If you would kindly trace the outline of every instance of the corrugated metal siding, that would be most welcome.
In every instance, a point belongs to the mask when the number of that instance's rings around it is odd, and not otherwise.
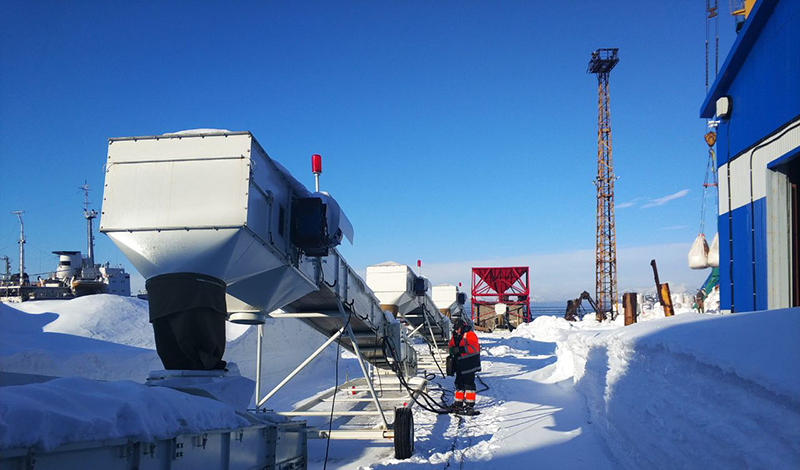
[[[736,312],[754,311],[755,307],[754,294],[754,284],[752,262],[753,251],[751,225],[751,207],[747,205],[731,211],[732,225],[733,264],[732,271],[732,279],[734,286],[732,304],[732,310]]]
[[[719,211],[718,215],[723,215],[730,211],[728,180],[729,177],[728,172],[728,163],[720,166],[718,170],[718,183],[719,205]]]
[[[718,172],[719,177],[720,215],[766,196],[766,171],[769,164],[797,150],[800,145],[800,117],[794,121],[786,125],[779,131],[741,154],[736,159],[720,166]]]
[[[753,203],[752,212],[755,229],[753,239],[754,246],[753,246],[755,270],[754,284],[755,292],[755,310],[768,310],[767,238],[766,213],[766,198],[761,198]]]
[[[800,0],[780,0],[777,4],[754,42],[738,72],[724,93],[732,98],[731,120],[719,124],[718,154],[719,164],[723,164],[800,114],[800,26]]]
[[[766,198],[755,201],[752,205],[748,204],[720,217],[718,221],[720,238],[720,287],[721,309],[726,310],[731,309],[736,312],[743,312],[768,309],[767,270],[766,209]],[[733,249],[732,261],[730,247],[732,243]],[[734,284],[731,288],[731,278]]]
[[[720,260],[719,273],[720,305],[720,310],[731,310],[732,297],[731,294],[731,267],[730,232],[729,228],[730,218],[730,212],[718,217],[719,249]]]
[[[751,192],[751,177],[750,160],[746,155],[728,163],[729,171],[729,179],[728,183],[730,190],[730,209],[734,210],[750,203],[752,198],[756,198],[755,194]]]
[[[800,142],[800,107],[800,0],[764,1],[758,14],[737,40],[737,48],[731,52],[718,80],[704,103],[704,113],[708,115],[712,97],[726,95],[732,97],[732,111],[730,120],[720,123],[718,130],[717,152],[720,187],[720,212],[718,220],[720,239],[720,293],[722,309],[743,312],[768,308],[766,172],[768,164],[796,150]]]
[[[719,170],[720,182],[720,217],[717,223],[722,242],[720,249],[721,273],[721,295],[724,299],[723,309],[732,304],[732,310],[741,312],[768,308],[767,220],[766,175],[768,164],[796,151],[800,143],[800,119],[787,124],[778,132],[749,149],[734,160],[722,165]],[[725,279],[732,279],[735,286],[723,285]],[[730,242],[729,233],[733,240],[733,253],[726,241]],[[732,214],[729,222],[728,214]]]

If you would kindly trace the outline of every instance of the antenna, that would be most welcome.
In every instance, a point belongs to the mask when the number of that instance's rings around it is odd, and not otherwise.
[[[12,214],[17,215],[20,223],[20,237],[19,241],[20,251],[20,264],[19,285],[22,286],[23,285],[24,271],[24,245],[26,241],[24,235],[24,225],[22,217],[23,211],[13,211]]]
[[[94,269],[94,250],[93,243],[94,239],[93,232],[92,221],[97,215],[97,211],[89,209],[89,204],[91,204],[89,197],[90,185],[85,181],[83,185],[79,186],[79,189],[83,190],[84,194],[84,205],[83,214],[87,221],[87,243],[88,247],[87,256],[87,261],[89,268]]]

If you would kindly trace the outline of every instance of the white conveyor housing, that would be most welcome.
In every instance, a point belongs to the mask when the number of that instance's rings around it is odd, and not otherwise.
[[[442,314],[453,320],[461,318],[469,323],[469,315],[465,312],[464,308],[466,301],[466,294],[460,291],[457,286],[448,284],[433,286],[431,290],[431,297],[436,306]]]
[[[237,323],[260,324],[269,313],[281,309],[276,315],[295,316],[330,338],[347,323],[354,335],[338,333],[337,341],[352,352],[359,346],[364,357],[378,367],[387,368],[395,362],[402,362],[405,370],[415,371],[416,357],[398,321],[383,312],[379,301],[334,248],[345,237],[352,241],[353,227],[334,199],[328,193],[311,193],[282,166],[270,158],[251,133],[205,130],[155,136],[114,138],[109,141],[100,232],[107,234],[146,279],[178,273],[196,273],[225,282],[229,319]]]
[[[383,309],[391,312],[408,323],[413,327],[415,331],[420,331],[425,338],[440,347],[445,347],[450,338],[451,330],[451,323],[449,318],[440,311],[428,293],[431,289],[430,280],[421,276],[417,276],[409,266],[391,261],[367,267],[367,284],[379,299]]]

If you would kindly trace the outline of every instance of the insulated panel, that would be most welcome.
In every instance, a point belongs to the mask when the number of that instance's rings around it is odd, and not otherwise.
[[[736,312],[746,312],[755,310],[754,291],[754,273],[752,261],[753,251],[751,224],[751,210],[749,205],[732,211],[732,228],[733,250],[732,254],[733,262],[732,278],[734,286],[732,310]]]
[[[405,294],[413,290],[413,282],[416,276],[408,266],[389,262],[377,265],[367,266],[366,281],[369,287],[379,299],[382,304],[387,304],[398,305]]]
[[[768,164],[796,150],[800,145],[800,119],[796,119],[791,124],[759,144],[752,147],[731,161],[719,167],[720,214],[730,209],[736,209],[755,200],[760,199],[766,196],[766,173]],[[730,188],[730,207],[727,199]],[[728,169],[730,174],[726,179]]]
[[[247,209],[249,159],[239,158],[220,160],[168,161],[145,163],[113,164],[107,167],[100,231],[178,228],[185,227],[211,226],[226,227],[242,226],[246,223]]]
[[[749,159],[745,157],[741,157],[728,163],[729,171],[729,182],[728,180],[730,195],[730,209],[735,210],[751,202],[751,179],[749,163]]]
[[[800,144],[800,119],[797,119],[791,124],[763,143],[756,146],[744,155],[751,163],[751,177],[753,188],[752,192],[755,200],[766,196],[766,173],[768,164],[797,149]],[[800,112],[800,103],[799,106],[798,112]]]
[[[719,246],[720,263],[719,268],[720,310],[730,310],[732,301],[731,270],[730,228],[730,212],[720,216],[718,220]]]
[[[722,215],[730,211],[729,197],[728,164],[726,163],[719,168],[718,173],[718,177],[719,211],[719,215]]]
[[[455,309],[457,306],[457,297],[458,291],[456,286],[452,285],[437,285],[432,288],[431,293],[431,297],[433,301],[438,309]]]
[[[252,138],[249,132],[229,133],[224,134],[220,131],[213,135],[185,134],[186,135],[168,134],[157,136],[133,137],[109,139],[108,156],[108,164],[135,162],[173,161],[179,160],[214,159],[222,157],[248,157],[249,150]]]
[[[766,310],[768,307],[768,286],[767,263],[766,210],[766,198],[762,198],[754,202],[752,210],[754,225],[754,265],[755,269],[754,286],[756,298],[755,301],[755,310]]]

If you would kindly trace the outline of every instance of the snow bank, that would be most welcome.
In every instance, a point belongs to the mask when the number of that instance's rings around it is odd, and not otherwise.
[[[586,314],[581,321],[570,322],[561,317],[553,316],[541,316],[537,317],[530,323],[522,324],[511,333],[509,337],[521,337],[537,341],[552,342],[556,342],[565,339],[572,333],[582,330],[590,329],[596,331],[614,330],[623,324],[619,321],[615,323],[598,323],[594,314]],[[620,320],[619,315],[617,320]]]
[[[99,380],[131,380],[143,383],[150,371],[162,369],[162,364],[156,353],[152,328],[149,322],[148,303],[143,300],[112,295],[92,295],[69,300],[39,301],[0,305],[0,371],[58,377],[77,376]],[[264,329],[264,353],[262,367],[262,383],[264,391],[272,388],[325,341],[325,337],[296,319],[268,320]],[[320,357],[270,400],[268,406],[284,410],[300,399],[334,385],[332,366],[335,359],[335,345],[331,345]],[[226,323],[228,342],[224,359],[238,364],[243,376],[255,380],[256,327]],[[361,373],[354,360],[341,359],[340,370],[343,377]]]
[[[141,300],[110,295],[93,295],[70,300],[28,302],[19,304],[0,304],[0,371],[54,377],[71,377],[38,384],[0,387],[0,448],[36,446],[48,450],[63,443],[123,437],[148,440],[204,429],[228,429],[242,425],[233,408],[218,401],[194,396],[162,387],[147,387],[134,382],[144,382],[149,372],[164,368],[154,349],[153,331],[148,319],[148,303]],[[322,335],[295,319],[269,320],[265,324],[262,389],[269,390],[326,340]],[[336,349],[334,344],[266,404],[269,408],[286,409],[296,402],[333,385],[333,363]],[[228,342],[224,359],[238,364],[244,377],[255,380],[256,327],[228,324]],[[346,375],[361,374],[354,359],[341,358],[339,384]],[[87,379],[118,381],[105,383]]]
[[[56,319],[42,327],[44,332],[60,333],[106,341],[140,348],[155,349],[154,337],[149,319],[149,309],[148,302],[134,297],[126,297],[109,294],[98,294],[67,300],[37,301],[17,303],[5,306],[30,314],[37,315],[47,313],[57,315]],[[234,340],[248,330],[249,326],[226,323],[226,332],[228,341]]]
[[[33,302],[10,305],[0,303],[0,371],[49,376],[79,376],[93,379],[106,380],[134,379],[144,381],[149,370],[163,368],[155,350],[130,346],[109,341],[114,339],[112,332],[119,332],[126,339],[135,344],[142,344],[146,334],[152,337],[151,328],[132,328],[133,332],[121,328],[117,329],[111,326],[97,328],[80,326],[92,324],[91,320],[86,323],[79,320],[80,315],[70,308],[81,298],[68,301],[57,301]],[[66,309],[65,319],[60,322],[62,315],[48,311],[62,307]],[[62,328],[76,334],[47,331]],[[17,309],[24,308],[38,312],[33,315]],[[94,325],[105,323],[96,314]],[[93,339],[92,334],[106,339]],[[58,321],[58,328],[50,327]],[[124,301],[121,306],[131,307]],[[104,303],[107,299],[103,298],[98,301]],[[113,310],[108,313],[113,319]]]
[[[572,373],[575,386],[586,398],[592,418],[617,458],[628,468],[800,468],[800,343],[796,339],[800,326],[800,309],[783,310],[720,316],[685,314],[610,330],[597,330],[574,327],[558,341],[556,372],[565,375]],[[554,328],[544,328],[541,335],[552,335]]]
[[[157,439],[170,438],[183,433],[197,433],[210,429],[235,429],[250,424],[247,420],[237,415],[232,407],[211,399],[195,396],[162,387],[151,387],[128,381],[104,383],[81,378],[63,378],[44,383],[21,386],[0,387],[0,449],[35,446],[39,450],[49,450],[66,443],[120,438],[127,438],[148,442]]]
[[[14,304],[14,308],[32,314],[53,313],[59,316],[55,320],[45,325],[42,331],[47,332],[60,333],[112,342],[125,345],[155,350],[155,342],[149,322],[148,303],[141,299],[108,294],[89,295],[65,301],[37,301]]]

